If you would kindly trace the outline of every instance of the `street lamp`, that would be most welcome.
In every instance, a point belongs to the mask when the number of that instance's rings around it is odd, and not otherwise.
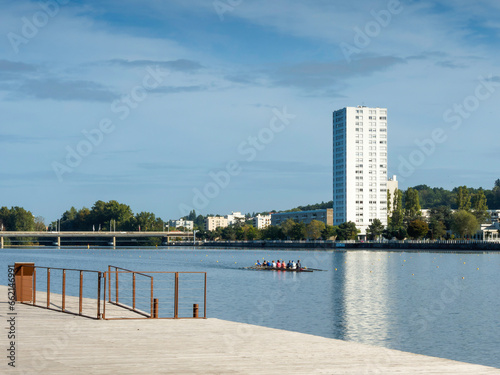
[[[193,230],[193,245],[197,244],[196,243],[196,232],[199,232],[199,230]]]

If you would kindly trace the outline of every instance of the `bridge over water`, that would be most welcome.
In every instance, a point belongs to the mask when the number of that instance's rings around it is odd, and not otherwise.
[[[116,232],[92,231],[83,232],[59,231],[28,232],[16,231],[0,231],[0,248],[4,248],[4,238],[33,238],[42,239],[40,238],[52,239],[57,246],[61,246],[61,239],[66,239],[83,240],[108,239],[110,245],[116,246],[116,238],[124,238],[132,240],[136,240],[142,238],[161,238],[163,242],[169,243],[172,238],[190,239],[194,240],[194,236],[193,232],[183,232],[179,231],[161,232],[146,231]]]

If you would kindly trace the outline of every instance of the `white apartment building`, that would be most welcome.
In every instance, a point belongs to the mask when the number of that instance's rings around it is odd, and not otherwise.
[[[194,221],[184,220],[185,219],[181,219],[177,220],[170,220],[168,226],[169,224],[169,227],[179,228],[182,227],[188,230],[194,230]]]
[[[353,221],[361,231],[359,235],[364,235],[368,226],[377,218],[381,221],[383,225],[387,225],[387,194],[388,186],[387,165],[388,161],[387,128],[387,108],[371,108],[363,106],[357,107],[347,107],[333,112],[333,199],[334,225],[338,225],[344,222]]]
[[[240,212],[232,212],[230,215],[226,215],[225,218],[227,219],[229,227],[231,225],[237,224],[239,222],[241,222],[243,225],[245,221],[245,215],[244,215]]]
[[[257,214],[253,219],[253,226],[258,229],[264,229],[271,225],[271,215],[263,215]]]
[[[217,217],[209,216],[205,218],[205,230],[209,231],[213,231],[219,227],[223,227],[222,228],[228,227],[228,219],[224,217],[216,216]]]

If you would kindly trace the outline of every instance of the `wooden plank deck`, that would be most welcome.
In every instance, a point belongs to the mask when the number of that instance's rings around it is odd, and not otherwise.
[[[16,368],[11,368],[7,365],[8,359],[2,354],[0,365],[0,373],[5,374],[136,374],[140,373],[163,374],[493,374],[500,374],[498,369],[409,353],[377,347],[292,332],[213,319],[199,320],[95,320],[16,303]],[[0,314],[3,326],[7,327],[7,287],[0,285]],[[4,354],[8,346],[7,334],[3,334],[0,348]]]

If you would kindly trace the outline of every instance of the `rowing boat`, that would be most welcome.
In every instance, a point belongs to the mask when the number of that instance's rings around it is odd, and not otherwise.
[[[275,271],[294,272],[312,272],[314,271],[306,268],[298,268],[294,269],[288,268],[276,268],[264,266],[254,266],[252,267],[247,267],[244,269],[270,271]]]

